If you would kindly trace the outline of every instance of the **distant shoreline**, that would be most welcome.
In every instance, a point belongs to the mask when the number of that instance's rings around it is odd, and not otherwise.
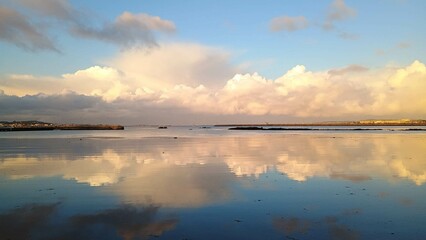
[[[289,127],[285,128],[281,127],[270,127],[248,126],[241,126],[239,127],[232,127],[228,128],[228,130],[232,130],[253,131],[386,131],[384,130],[393,131],[426,131],[426,129],[418,128],[396,129],[397,130],[392,129],[376,128],[319,128],[297,127]]]
[[[317,123],[301,123],[279,124],[271,124],[267,123],[261,124],[225,124],[213,125],[216,127],[320,127],[324,126],[331,127],[363,127],[386,126],[426,126],[426,120],[418,120],[402,119],[400,120],[372,120],[350,121],[323,122]]]
[[[214,127],[324,127],[322,126],[329,127],[369,127],[380,126],[384,127],[389,126],[426,126],[426,123],[412,124],[405,124],[401,123],[399,124],[224,124],[214,125]]]
[[[426,129],[420,128],[416,128],[414,127],[426,126],[426,120],[419,120],[402,119],[398,120],[372,120],[350,121],[328,122],[317,123],[295,124],[239,124],[217,125],[216,126],[224,127],[228,127],[228,130],[272,131],[382,131],[386,130],[395,131],[426,131]],[[410,127],[408,128],[399,130],[385,129],[380,127]],[[332,128],[334,127],[345,127],[343,128]]]
[[[64,130],[124,130],[124,126],[120,125],[98,124],[59,124],[49,123],[37,121],[18,121],[8,122],[2,121],[4,122],[0,122],[0,132],[21,131],[41,131]]]

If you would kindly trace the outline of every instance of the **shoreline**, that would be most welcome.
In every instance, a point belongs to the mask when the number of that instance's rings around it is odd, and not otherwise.
[[[239,127],[232,127],[228,128],[228,130],[235,131],[426,131],[426,129],[417,128],[397,129],[374,128],[313,128],[299,127],[289,128],[275,127],[269,128],[254,126],[243,126]]]
[[[408,123],[309,123],[303,124],[305,123],[295,124],[222,124],[214,125],[214,127],[373,127],[378,126],[383,127],[387,127],[396,126],[394,127],[402,126],[400,127],[407,126],[426,126],[425,122],[414,123],[410,122]]]
[[[0,127],[0,132],[24,131],[47,131],[62,130],[66,131],[73,130],[124,130],[124,126],[118,125],[100,125],[78,124],[61,124],[61,125],[39,126],[6,126]]]

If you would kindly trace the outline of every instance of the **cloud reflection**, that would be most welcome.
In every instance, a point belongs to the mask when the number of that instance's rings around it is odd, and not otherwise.
[[[407,178],[417,185],[422,185],[426,180],[426,167],[424,163],[426,156],[426,139],[423,135],[393,134],[374,135],[364,134],[339,134],[335,136],[318,134],[316,135],[251,135],[235,137],[184,138],[106,139],[57,139],[53,140],[41,139],[33,144],[34,140],[21,140],[1,139],[1,146],[15,146],[9,149],[7,154],[0,155],[0,174],[12,179],[28,178],[38,176],[48,177],[53,176],[60,176],[93,186],[103,186],[103,190],[119,195],[127,202],[144,203],[154,203],[168,206],[183,207],[192,207],[225,200],[231,197],[231,186],[236,177],[258,176],[269,171],[277,171],[296,181],[306,181],[310,178],[319,177],[348,180],[354,182],[367,181],[373,179],[384,179],[390,181]]]
[[[59,203],[51,204],[31,204],[16,208],[6,213],[0,214],[0,239],[14,239],[18,240],[31,239],[53,239],[57,240],[80,239],[121,239],[125,240],[142,239],[147,239],[153,236],[157,237],[162,235],[165,232],[174,228],[178,220],[174,218],[159,219],[158,215],[159,207],[155,206],[138,207],[130,205],[119,206],[117,208],[104,210],[96,213],[76,215],[62,219],[60,217]]]
[[[1,239],[15,239],[19,240],[28,239],[33,239],[31,236],[35,230],[42,228],[46,226],[52,214],[56,211],[58,204],[54,204],[38,205],[32,204],[28,205],[14,209],[6,213],[0,214],[0,233]]]
[[[360,239],[360,234],[357,230],[353,229],[346,225],[338,222],[349,217],[357,215],[361,213],[361,209],[348,209],[335,216],[329,216],[318,220],[314,220],[295,217],[277,217],[273,218],[272,223],[276,230],[286,235],[286,239],[299,239],[298,236],[303,236],[303,239],[313,236],[313,238],[338,240],[340,239],[351,240],[355,240]],[[323,232],[327,232],[328,236],[326,237],[319,237]]]
[[[310,224],[311,226],[311,222],[309,221],[296,218],[292,217],[294,218],[278,218],[273,220],[273,224],[275,228],[287,234],[302,233],[306,233],[309,229]]]
[[[147,239],[153,236],[161,236],[166,231],[173,229],[177,223],[176,219],[157,220],[156,217],[159,207],[151,206],[141,209],[139,209],[133,206],[128,205],[113,209],[106,210],[95,214],[79,215],[71,217],[70,222],[71,230],[59,238],[54,238],[63,240],[72,239],[105,239],[106,236],[118,236],[117,239],[131,240],[134,239]]]

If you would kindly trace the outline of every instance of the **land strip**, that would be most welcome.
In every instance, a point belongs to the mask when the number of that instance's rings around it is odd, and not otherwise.
[[[36,121],[14,121],[10,122],[4,121],[0,121],[0,131],[37,131],[60,130],[124,130],[124,126],[119,125],[97,124],[61,124],[51,123]]]

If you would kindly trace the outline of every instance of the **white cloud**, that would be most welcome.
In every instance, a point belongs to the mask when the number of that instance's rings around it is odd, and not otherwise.
[[[53,95],[51,94],[74,92],[91,96],[101,96],[104,100],[109,101],[115,100],[119,96],[128,92],[128,86],[124,85],[122,81],[125,79],[121,76],[120,72],[115,69],[107,67],[94,66],[87,69],[77,71],[71,74],[64,74],[61,78],[47,77],[38,77],[30,75],[10,75],[8,78],[0,80],[0,86],[7,94],[19,96],[34,95],[41,93]]]
[[[244,121],[249,116],[263,116],[266,122],[274,116],[289,116],[309,119],[330,118],[346,119],[372,117],[385,117],[422,118],[426,113],[426,98],[423,93],[426,88],[426,66],[417,60],[405,67],[395,68],[368,69],[358,65],[350,65],[343,68],[312,72],[302,65],[296,66],[277,79],[268,79],[257,73],[251,74],[234,74],[239,70],[229,62],[230,54],[224,50],[200,45],[182,44],[169,44],[146,51],[135,49],[122,52],[115,57],[105,62],[108,66],[95,66],[58,77],[43,77],[27,75],[11,75],[0,80],[0,89],[10,97],[17,96],[22,98],[29,94],[35,96],[40,93],[49,95],[73,93],[102,99],[103,107],[108,106],[108,113],[117,116],[137,118],[138,108],[148,112],[156,113],[151,122],[159,122],[162,114],[173,112],[182,117],[189,114],[193,116],[240,116],[238,121]],[[192,118],[185,123],[197,123]]]
[[[39,93],[52,94],[70,91],[91,96],[101,96],[105,101],[110,102],[119,99],[143,99],[155,101],[164,101],[170,99],[171,95],[176,96],[181,94],[186,88],[194,94],[202,89],[201,85],[214,89],[221,86],[237,72],[237,68],[232,66],[229,61],[230,54],[223,50],[194,44],[169,44],[158,48],[154,48],[149,51],[135,49],[122,52],[114,58],[105,62],[114,67],[95,66],[72,73],[64,74],[59,78],[44,76],[21,75],[13,74],[6,78],[0,80],[0,88],[10,95],[23,96],[29,94],[35,95]]]
[[[94,66],[84,70],[80,70],[72,74],[64,74],[62,82],[63,84],[61,91],[68,90],[74,91],[88,95],[97,96],[101,96],[105,101],[109,102],[116,99],[120,96],[124,95],[130,91],[129,86],[123,82],[124,77],[115,69],[107,67]]]
[[[270,31],[276,32],[281,31],[288,31],[290,32],[300,30],[308,27],[309,23],[307,19],[303,16],[297,16],[293,17],[287,16],[280,16],[282,17],[277,17],[271,20],[269,27]]]
[[[160,47],[147,50],[141,50],[135,49],[123,52],[105,63],[125,73],[127,77],[133,81],[136,87],[143,87],[157,90],[169,88],[168,89],[172,88],[176,85],[183,84],[189,86],[196,87],[201,84],[209,87],[220,86],[228,79],[232,77],[239,70],[230,63],[230,53],[222,49],[195,44],[183,43],[175,43],[173,44],[164,44]]]

